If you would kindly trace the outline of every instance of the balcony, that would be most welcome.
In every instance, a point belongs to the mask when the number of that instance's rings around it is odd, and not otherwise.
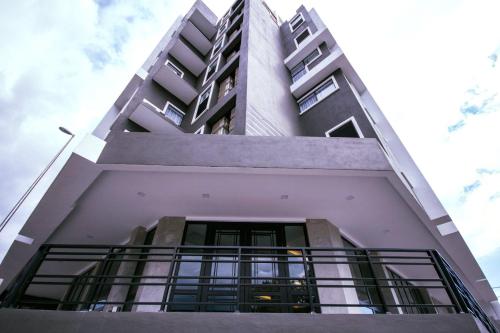
[[[191,15],[189,19],[198,30],[205,36],[209,39],[210,39],[214,36],[216,32],[215,21],[211,23],[210,19],[205,16],[200,9],[196,9]]]
[[[301,72],[296,74],[297,79],[290,87],[291,92],[295,98],[299,98],[303,96],[313,88],[323,81],[335,71],[336,69],[341,68],[345,58],[341,49],[336,44],[330,54],[314,67],[309,70],[306,65]]]
[[[145,98],[138,106],[135,110],[129,117],[129,119],[151,132],[154,133],[181,133],[180,129],[176,126],[176,122],[179,123],[179,116],[172,117],[165,113],[165,112],[154,105]]]
[[[321,43],[326,42],[327,46],[329,49],[333,48],[336,43],[331,33],[326,27],[320,30],[309,36],[300,44],[298,48],[289,55],[284,61],[284,63],[289,70],[293,68],[298,64],[308,55],[315,49],[318,48]]]
[[[185,26],[180,33],[181,37],[182,36],[198,50],[201,54],[205,55],[209,52],[212,47],[212,45],[210,41],[192,22],[188,20]]]
[[[180,63],[192,73],[198,77],[202,73],[206,66],[204,61],[188,46],[180,40],[177,40],[173,47],[169,50],[169,54],[175,58]]]
[[[153,77],[153,80],[159,84],[165,89],[170,92],[178,98],[185,104],[188,105],[195,99],[198,94],[197,90],[190,84],[180,76],[170,67],[164,64]]]
[[[44,244],[5,292],[1,307],[62,310],[71,311],[94,311],[115,312],[119,311],[220,312],[282,312],[299,313],[416,314],[471,313],[491,332],[497,332],[493,324],[444,259],[434,250],[291,247],[219,246],[180,246],[174,247],[106,245],[58,245]],[[166,272],[154,275],[142,273],[146,265],[155,266],[145,271]]]

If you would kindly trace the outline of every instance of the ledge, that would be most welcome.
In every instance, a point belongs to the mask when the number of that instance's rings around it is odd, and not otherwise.
[[[326,138],[314,137],[258,137],[231,135],[160,135],[148,133],[117,133],[108,143],[98,161],[99,164],[175,166],[220,167],[264,168],[308,169],[382,171],[393,170],[375,139]]]

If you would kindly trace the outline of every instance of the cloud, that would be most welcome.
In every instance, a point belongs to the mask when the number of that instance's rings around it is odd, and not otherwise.
[[[491,61],[491,66],[494,67],[496,66],[496,63],[498,59],[498,55],[495,53],[492,54],[488,57]]]
[[[450,133],[455,131],[459,129],[465,125],[465,121],[463,120],[458,121],[456,124],[455,124],[448,127],[448,132]]]
[[[485,174],[488,175],[500,174],[500,169],[493,169],[483,168],[480,168],[476,169],[476,172],[481,175]]]
[[[467,194],[477,189],[481,184],[479,180],[476,180],[475,182],[469,185],[463,187],[463,192]]]

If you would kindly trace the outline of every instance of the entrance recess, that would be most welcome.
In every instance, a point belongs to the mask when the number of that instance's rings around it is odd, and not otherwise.
[[[272,312],[311,312],[309,295],[313,292],[316,299],[316,292],[306,288],[305,280],[306,276],[305,253],[299,250],[286,248],[307,247],[306,227],[302,224],[242,223],[196,223],[187,223],[183,239],[183,246],[193,246],[193,248],[184,248],[178,258],[183,260],[175,267],[174,284],[170,294],[170,300],[175,303],[169,306],[169,311],[211,311]],[[309,269],[308,276],[313,273]]]

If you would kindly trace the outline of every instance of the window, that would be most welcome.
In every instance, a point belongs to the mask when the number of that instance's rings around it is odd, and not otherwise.
[[[211,58],[220,50],[221,50],[224,44],[225,36],[223,36],[219,38],[215,43],[212,50]]]
[[[307,28],[295,38],[295,42],[297,47],[305,40],[311,35],[311,32],[309,28]]]
[[[209,108],[210,104],[211,97],[214,85],[214,81],[213,83],[201,93],[198,98],[197,104],[192,122],[193,123]]]
[[[214,123],[211,130],[211,134],[222,135],[226,135],[231,133],[234,128],[235,109],[233,108],[231,111]]]
[[[302,13],[298,13],[290,20],[289,24],[291,32],[293,32],[305,21]]]
[[[168,101],[163,111],[164,115],[171,120],[177,125],[179,126],[181,123],[185,114],[185,113]]]
[[[195,134],[204,134],[205,132],[205,125],[202,126],[197,130],[193,133]]]
[[[312,52],[307,56],[297,65],[293,68],[291,69],[292,81],[295,82],[297,81],[309,71],[308,65],[320,57],[322,53],[321,52],[320,48],[318,47]]]
[[[312,92],[303,97],[298,101],[300,113],[301,114],[305,112],[325,98],[337,90],[338,90],[338,85],[333,76],[331,76],[326,80],[319,85],[314,88]]]
[[[204,84],[217,72],[221,57],[220,53],[219,56],[208,65],[203,83]]]
[[[342,122],[333,128],[329,130],[325,133],[327,137],[339,137],[358,138],[362,138],[364,137],[354,117],[350,117],[350,118]]]
[[[389,269],[388,270],[390,278],[394,280],[390,283],[398,288],[394,288],[401,311],[405,314],[422,314],[435,313],[435,308],[428,308],[424,306],[414,306],[423,304],[430,303],[430,301],[426,301],[425,289],[416,287],[414,287],[414,284],[406,280],[400,275]]]
[[[170,70],[171,70],[177,75],[182,78],[183,78],[184,74],[184,72],[180,70],[177,66],[172,63],[171,61],[167,60],[166,65]]]
[[[217,36],[218,39],[227,29],[229,25],[229,20],[224,18],[218,29]]]
[[[228,76],[220,83],[219,90],[218,100],[224,97],[225,96],[237,85],[238,81],[238,72],[239,68],[237,67],[233,73],[232,73]]]

